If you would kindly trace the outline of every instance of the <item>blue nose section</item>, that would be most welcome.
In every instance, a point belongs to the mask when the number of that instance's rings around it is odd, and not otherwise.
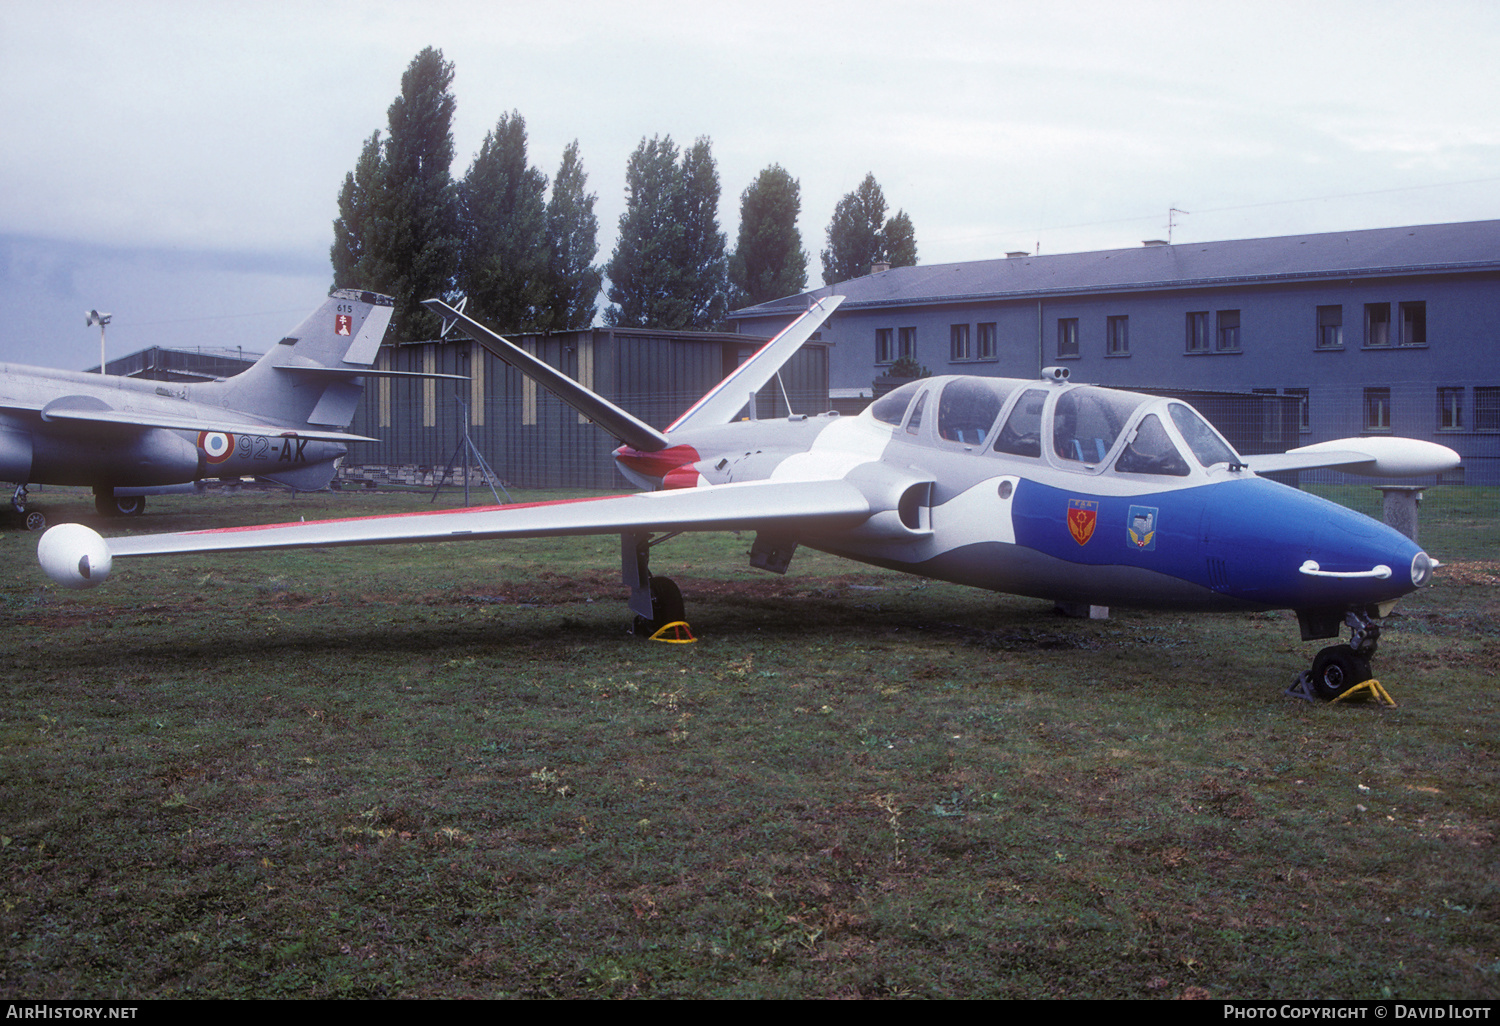
[[[1213,589],[1273,608],[1357,607],[1391,601],[1427,583],[1431,564],[1418,545],[1390,527],[1325,499],[1262,478],[1216,486],[1223,491],[1205,515],[1204,552]]]

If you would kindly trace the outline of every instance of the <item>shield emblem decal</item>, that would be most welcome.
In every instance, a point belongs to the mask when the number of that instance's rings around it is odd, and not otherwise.
[[[1073,538],[1080,546],[1087,544],[1093,535],[1097,520],[1098,502],[1091,500],[1070,499],[1067,514],[1067,523],[1069,531]]]
[[[1159,509],[1155,507],[1135,506],[1129,506],[1127,530],[1130,541],[1141,551],[1154,551],[1155,546]]]

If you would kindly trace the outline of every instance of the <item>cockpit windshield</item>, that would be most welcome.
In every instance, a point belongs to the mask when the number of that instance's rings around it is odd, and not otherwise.
[[[892,425],[900,425],[907,409],[921,382],[913,381],[894,390],[875,401],[870,408],[872,416],[878,421]]]
[[[1193,409],[1180,403],[1171,403],[1169,407],[1171,419],[1201,465],[1207,468],[1219,463],[1240,464],[1239,457],[1218,435],[1210,425]]]
[[[1048,393],[1045,389],[1030,389],[1020,396],[996,439],[993,447],[996,452],[1032,457],[1041,457],[1041,426],[1044,407]]]
[[[1138,394],[1088,386],[1070,389],[1058,397],[1053,416],[1053,442],[1055,454],[1062,459],[1094,465],[1104,460],[1133,412],[1150,397]]]
[[[1016,382],[1003,379],[969,378],[957,378],[946,385],[941,394],[938,411],[938,432],[941,439],[970,444],[978,444],[983,442],[1007,398],[1016,386]]]
[[[1179,452],[1156,414],[1152,413],[1143,418],[1115,464],[1115,470],[1120,473],[1178,476],[1188,476],[1190,468]]]

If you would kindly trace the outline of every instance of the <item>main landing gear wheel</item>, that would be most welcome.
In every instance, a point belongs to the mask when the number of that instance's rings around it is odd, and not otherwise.
[[[642,637],[650,637],[666,624],[683,620],[685,613],[684,603],[678,586],[669,578],[652,576],[650,580],[650,589],[652,602],[652,617],[649,619],[639,616],[634,617],[633,634]]]
[[[95,498],[96,511],[99,515],[109,517],[130,517],[142,515],[145,507],[145,496],[116,496],[104,493],[96,493]]]
[[[1358,655],[1350,645],[1339,645],[1325,648],[1318,653],[1313,664],[1310,683],[1314,694],[1325,701],[1332,701],[1356,685],[1370,679],[1372,675],[1369,660]]]

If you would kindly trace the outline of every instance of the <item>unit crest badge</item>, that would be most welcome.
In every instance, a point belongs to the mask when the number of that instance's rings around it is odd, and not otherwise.
[[[1097,523],[1098,501],[1092,500],[1070,499],[1067,515],[1067,523],[1070,534],[1079,545],[1085,545],[1092,537]]]

